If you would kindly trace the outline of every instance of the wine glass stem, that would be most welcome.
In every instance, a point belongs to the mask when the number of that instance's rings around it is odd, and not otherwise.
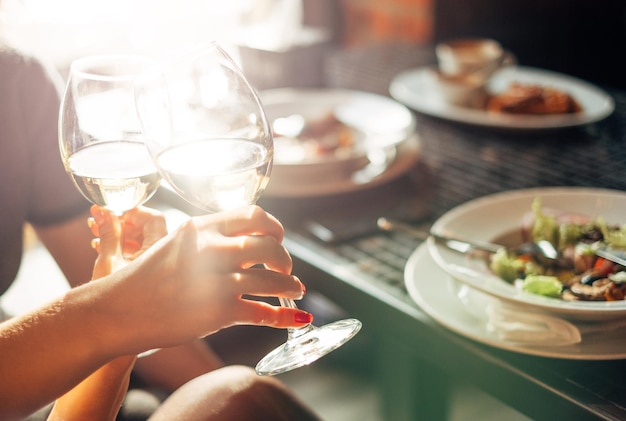
[[[288,334],[288,340],[294,339],[299,337],[307,333],[313,329],[313,327],[310,323],[304,326],[299,328],[287,328]],[[296,309],[298,308],[296,304],[293,300],[285,298],[279,297],[279,301],[282,306],[288,308]]]
[[[119,241],[116,246],[115,255],[112,262],[111,272],[115,272],[122,267],[127,263],[123,253],[124,233],[121,225],[122,223],[122,219],[123,213],[119,214],[115,212],[115,218],[117,219],[116,223],[118,224],[120,231],[120,237]]]

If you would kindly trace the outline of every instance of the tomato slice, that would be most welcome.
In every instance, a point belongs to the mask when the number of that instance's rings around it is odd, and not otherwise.
[[[598,275],[602,275],[605,276],[613,272],[614,271],[615,263],[612,262],[606,259],[598,256],[594,264],[594,273],[595,271]]]

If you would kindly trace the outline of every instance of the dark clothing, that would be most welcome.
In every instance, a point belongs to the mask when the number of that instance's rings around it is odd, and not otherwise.
[[[0,181],[0,294],[6,291],[16,278],[22,256],[23,227],[26,222],[36,226],[47,226],[67,221],[88,211],[90,204],[78,191],[63,167],[58,144],[58,119],[62,82],[54,70],[48,69],[39,61],[13,50],[0,48],[0,170],[2,174]],[[128,395],[117,419],[122,421],[145,420],[159,405],[163,398],[163,394],[143,389],[133,389]],[[46,420],[52,404],[26,419],[30,421]]]
[[[44,226],[68,220],[87,211],[89,204],[73,185],[62,164],[58,147],[58,115],[60,96],[60,79],[36,60],[9,49],[0,47],[0,169],[2,176],[0,180],[0,294],[4,292],[14,280],[18,270],[22,254],[23,223],[28,222],[34,225]]]

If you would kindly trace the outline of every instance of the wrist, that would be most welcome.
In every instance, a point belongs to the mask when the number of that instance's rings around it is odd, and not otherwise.
[[[106,298],[109,296],[110,284],[113,280],[107,277],[87,283],[68,291],[63,298],[63,306],[66,311],[73,314],[69,314],[65,317],[75,323],[70,323],[70,327],[73,331],[72,336],[72,346],[80,346],[83,350],[83,355],[93,355],[95,359],[103,363],[122,355],[133,354],[132,350],[126,349],[128,332],[124,327],[125,321],[121,312],[115,308],[119,300]]]

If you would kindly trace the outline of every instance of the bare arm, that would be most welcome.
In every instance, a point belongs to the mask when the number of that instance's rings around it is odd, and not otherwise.
[[[272,306],[263,302],[246,300],[243,295],[276,296],[300,299],[304,290],[298,279],[290,275],[291,259],[281,244],[283,232],[281,224],[257,207],[250,207],[233,212],[198,217],[184,224],[175,232],[162,239],[131,263],[112,274],[70,290],[61,298],[33,312],[0,325],[0,372],[4,375],[0,387],[0,418],[14,418],[25,415],[56,399],[107,362],[119,356],[135,354],[149,349],[173,346],[189,342],[233,324],[253,324],[283,328],[302,326],[308,314],[298,310]],[[265,264],[269,270],[253,268],[259,263]]]
[[[223,366],[223,362],[203,340],[196,343],[191,343],[165,349],[155,354],[143,358],[136,362],[135,371],[146,381],[151,385],[159,387],[172,391],[193,378]],[[88,215],[84,214],[65,223],[47,227],[35,227],[38,236],[54,258],[68,280],[71,286],[76,286],[90,280],[96,254],[90,244],[93,236],[87,225]],[[159,236],[167,234],[163,231]],[[136,238],[130,239],[137,242]],[[136,242],[134,246],[140,246]]]
[[[0,419],[18,419],[53,401],[60,395],[73,387],[111,358],[111,350],[104,341],[100,342],[95,334],[104,321],[101,317],[93,312],[90,295],[78,291],[26,315],[8,321],[0,326],[0,372],[4,373],[0,386]]]
[[[144,357],[137,362],[135,368],[138,374],[151,385],[164,388],[171,391],[197,376],[223,366],[223,362],[210,348],[203,340],[196,343],[191,343],[165,349],[148,357]],[[38,236],[54,258],[69,282],[71,286],[77,286],[91,279],[91,271],[93,270],[96,254],[90,244],[93,236],[87,225],[89,215],[83,214],[65,223],[47,227],[35,227]],[[160,236],[167,234],[163,231]],[[136,237],[131,239],[137,241]]]
[[[117,358],[103,366],[71,390],[56,401],[48,421],[81,421],[85,420],[96,421],[114,421],[116,418],[128,388],[130,375],[136,356],[126,356]]]
[[[53,421],[79,421],[83,420],[100,421],[114,421],[128,389],[129,379],[136,357],[135,355],[119,357],[101,367],[71,390],[57,399],[48,420]],[[99,251],[93,271],[92,279],[99,279],[111,273],[117,268],[127,263],[119,258],[120,255],[122,227],[118,219],[96,207],[92,207],[93,218],[89,220],[93,233],[100,237],[94,243]],[[165,222],[162,220],[162,229],[159,235],[165,235]]]

